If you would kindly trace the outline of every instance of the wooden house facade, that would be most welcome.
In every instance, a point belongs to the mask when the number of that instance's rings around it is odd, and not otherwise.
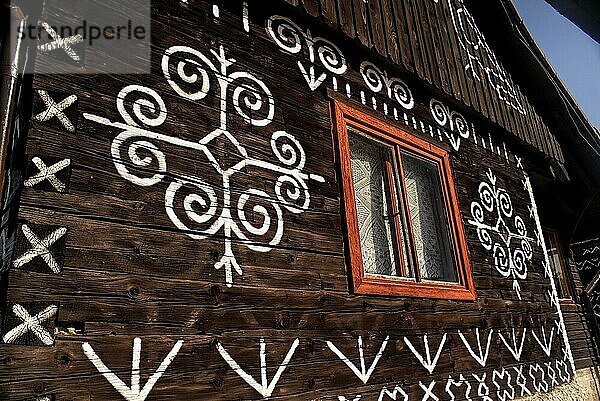
[[[63,21],[78,21],[78,6],[69,9],[62,0],[46,0],[35,7],[12,5],[3,24],[2,240],[0,400],[185,400],[282,399],[358,401],[378,400],[598,400],[598,331],[594,311],[600,317],[600,139],[536,46],[509,0],[283,0],[271,1],[197,0],[152,2],[151,74],[18,74],[22,63],[80,68],[86,61],[73,40],[53,35],[49,43],[20,48],[8,39],[10,29],[30,19],[48,28]],[[91,2],[80,7],[114,8],[127,15],[140,11],[114,1]],[[107,63],[121,63],[111,52],[102,55]]]

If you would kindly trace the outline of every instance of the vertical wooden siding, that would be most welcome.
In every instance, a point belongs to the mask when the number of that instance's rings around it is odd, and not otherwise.
[[[462,0],[352,0],[285,0],[291,4],[302,8],[310,15],[322,17],[329,25],[339,27],[347,36],[358,39],[365,46],[371,48],[382,56],[414,73],[420,78],[452,97],[475,109],[487,118],[545,154],[559,161],[564,161],[561,149],[554,136],[526,97],[507,73],[507,81],[515,91],[515,96],[524,108],[522,113],[507,105],[485,77],[474,79],[467,66],[469,56],[461,49],[452,18],[456,10],[466,8]],[[483,62],[483,68],[496,68],[480,46],[474,53]]]

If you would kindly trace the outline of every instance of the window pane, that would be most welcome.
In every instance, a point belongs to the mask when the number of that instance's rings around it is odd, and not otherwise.
[[[441,190],[442,186],[437,165],[402,152],[402,159],[409,210],[413,229],[417,261],[420,274],[422,279],[450,282],[458,282],[450,246],[449,229],[443,206],[444,202]]]
[[[545,240],[547,247],[548,258],[550,263],[550,266],[554,274],[556,288],[559,299],[564,299],[569,298],[569,293],[567,279],[559,250],[559,238],[557,233],[553,231],[549,232],[544,232]]]
[[[397,276],[401,275],[398,264],[394,239],[395,235],[394,218],[389,195],[395,193],[394,184],[389,182],[386,164],[393,161],[393,148],[355,133],[350,133],[349,138],[352,175],[354,185],[356,209],[358,221],[364,270],[366,274],[392,275]],[[393,180],[397,180],[393,171]]]

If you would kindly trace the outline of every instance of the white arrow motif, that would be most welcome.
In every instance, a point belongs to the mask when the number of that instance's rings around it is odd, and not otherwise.
[[[550,356],[552,345],[553,338],[554,334],[554,326],[552,329],[550,333],[549,338],[546,338],[545,328],[543,326],[541,329],[541,336],[543,340],[543,344],[540,339],[536,334],[534,330],[532,330],[532,333],[535,339],[538,343],[547,356]]]
[[[500,332],[498,333],[500,338],[507,348],[511,353],[515,359],[515,360],[520,361],[521,356],[526,335],[526,328],[523,329],[521,341],[519,347],[517,344],[517,340],[514,327],[512,329],[512,345],[509,345],[508,341],[505,338]]]
[[[270,397],[272,394],[281,376],[285,371],[299,344],[299,339],[296,338],[287,353],[282,363],[279,367],[270,384],[268,381],[267,376],[266,347],[264,338],[260,338],[260,354],[261,376],[261,383],[259,383],[251,376],[242,369],[239,365],[229,354],[221,344],[222,343],[217,343],[217,348],[222,357],[237,374],[248,384],[258,392],[265,398]]]
[[[487,340],[487,344],[485,348],[485,353],[482,348],[480,335],[479,328],[476,328],[475,332],[476,332],[477,345],[478,349],[478,354],[476,354],[460,330],[458,333],[470,354],[482,367],[485,367],[489,354],[491,343],[491,338],[493,333],[493,329],[490,330]]]
[[[314,66],[311,66],[307,71],[303,64],[299,60],[297,63],[299,68],[311,90],[314,91],[320,86],[327,77],[325,73],[321,73],[318,77],[316,77],[315,70]]]
[[[349,360],[331,341],[327,341],[327,345],[353,372],[364,384],[366,384],[373,372],[386,347],[389,340],[389,336],[386,337],[368,370],[366,368],[363,347],[362,336],[358,336],[357,345],[358,343],[359,356],[361,365],[361,369],[359,370],[354,363]]]
[[[153,387],[160,378],[177,355],[183,344],[184,340],[178,340],[166,357],[164,359],[155,372],[148,380],[144,386],[140,390],[140,364],[141,346],[142,342],[140,338],[135,338],[133,345],[132,367],[131,374],[131,387],[129,387],[107,367],[96,353],[88,342],[83,342],[82,347],[85,354],[95,367],[116,390],[128,401],[143,401],[147,398]]]
[[[445,333],[439,345],[435,356],[432,361],[427,334],[425,334],[423,339],[424,341],[425,352],[426,354],[425,358],[418,352],[408,338],[404,337],[404,341],[413,353],[425,368],[432,374],[438,361],[447,338],[447,333]]]

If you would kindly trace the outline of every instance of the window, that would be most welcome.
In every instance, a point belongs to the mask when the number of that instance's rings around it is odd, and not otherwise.
[[[378,294],[434,298],[472,300],[476,299],[452,177],[449,156],[446,151],[390,125],[341,103],[334,103],[336,133],[342,177],[343,196],[348,238],[350,268],[354,293],[363,294]]]
[[[571,295],[565,262],[562,252],[560,237],[556,230],[547,229],[543,229],[549,262],[555,278],[555,284],[559,299],[571,299]]]

